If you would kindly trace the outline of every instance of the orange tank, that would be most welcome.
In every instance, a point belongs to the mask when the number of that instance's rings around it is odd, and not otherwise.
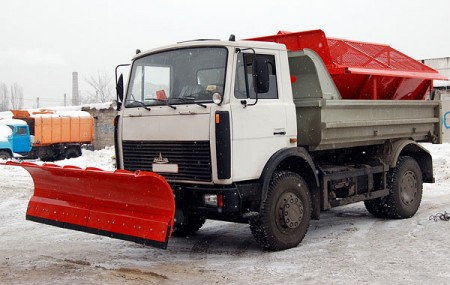
[[[70,143],[91,144],[93,141],[93,118],[89,113],[82,111],[63,111],[57,112],[49,110],[42,110],[30,113],[28,110],[12,110],[15,118],[25,120],[30,128],[30,133],[35,136],[33,146],[46,146],[59,143]]]

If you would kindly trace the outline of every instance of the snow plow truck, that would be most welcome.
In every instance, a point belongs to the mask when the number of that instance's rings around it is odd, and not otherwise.
[[[376,217],[402,219],[414,216],[421,202],[423,183],[434,183],[432,156],[419,142],[442,143],[442,104],[431,91],[433,79],[445,80],[438,72],[386,45],[329,38],[320,30],[293,33],[283,32],[271,36],[236,41],[234,35],[228,40],[195,40],[137,53],[132,61],[130,74],[126,86],[122,75],[117,79],[118,113],[115,121],[116,171],[47,164],[40,166],[30,163],[7,163],[24,167],[32,176],[35,187],[26,215],[29,220],[159,247],[166,248],[172,235],[184,236],[193,234],[201,228],[206,219],[248,223],[257,243],[267,250],[280,250],[297,247],[307,232],[311,219],[319,219],[321,211],[348,204],[362,201],[369,212]]]

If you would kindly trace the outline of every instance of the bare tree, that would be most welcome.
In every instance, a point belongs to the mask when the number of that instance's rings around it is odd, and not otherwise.
[[[8,88],[6,84],[2,82],[1,84],[0,82],[0,111],[5,111],[9,110],[9,93]]]
[[[83,103],[92,103],[107,102],[113,100],[114,96],[112,83],[112,79],[106,72],[100,73],[99,71],[97,77],[91,76],[89,79],[85,79],[88,84],[95,90],[91,91],[87,91],[88,98],[83,98]]]
[[[23,105],[23,90],[21,86],[19,84],[15,83],[11,86],[10,91],[11,94],[10,98],[11,108],[14,109],[22,109]]]

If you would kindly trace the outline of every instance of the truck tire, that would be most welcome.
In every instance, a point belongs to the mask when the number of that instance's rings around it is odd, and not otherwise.
[[[57,160],[58,160],[58,159],[52,156],[43,156],[45,157],[41,157],[40,160],[44,162],[53,162]]]
[[[69,159],[79,157],[81,155],[77,149],[70,147],[72,148],[69,148],[64,152],[62,160],[63,159]]]
[[[2,151],[4,150],[0,151],[0,159],[6,160],[12,158],[12,155],[7,151]]]
[[[412,217],[417,211],[421,203],[423,187],[423,182],[422,173],[418,164],[412,157],[406,156],[401,156],[398,160],[395,168],[389,171],[387,178],[390,194],[384,198],[384,212],[386,217],[400,219]]]
[[[364,204],[368,212],[374,216],[380,218],[385,218],[386,216],[384,206],[384,198],[374,198],[376,199],[366,200],[365,199]]]
[[[302,241],[308,229],[310,221],[312,208],[311,199],[308,187],[305,181],[298,174],[288,171],[279,171],[274,173],[270,182],[268,191],[267,198],[263,203],[259,215],[250,219],[250,228],[253,235],[257,242],[262,248],[273,251],[282,250],[295,247]]]
[[[190,236],[197,232],[203,225],[205,223],[205,219],[200,217],[192,216],[188,216],[183,224],[176,224],[174,228],[173,235],[179,237],[183,237]]]

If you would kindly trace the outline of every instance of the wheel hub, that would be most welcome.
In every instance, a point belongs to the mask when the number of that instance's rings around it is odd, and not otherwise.
[[[285,193],[280,199],[278,205],[279,212],[281,224],[286,227],[293,229],[298,227],[301,223],[304,213],[303,205],[301,201],[295,194],[291,193]]]
[[[404,175],[401,181],[400,188],[400,197],[404,204],[408,205],[412,203],[415,199],[417,192],[417,179],[415,174],[411,171],[407,171]]]

